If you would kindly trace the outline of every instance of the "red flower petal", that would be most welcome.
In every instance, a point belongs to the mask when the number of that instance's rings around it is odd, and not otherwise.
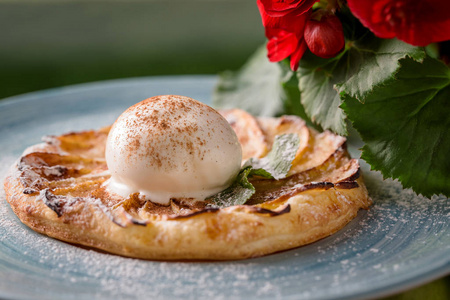
[[[303,35],[303,31],[307,20],[310,16],[311,10],[304,12],[299,13],[295,11],[282,17],[273,17],[267,14],[264,8],[260,2],[257,2],[258,6],[261,16],[263,25],[266,29],[271,28],[283,29],[292,32],[296,33],[298,35]],[[271,37],[265,35],[269,38]]]
[[[300,61],[307,48],[306,42],[302,39],[299,43],[297,48],[291,56],[290,62],[290,66],[293,71],[295,71],[297,70],[299,65],[299,61]]]
[[[284,16],[289,13],[296,11],[297,14],[301,14],[305,12],[311,8],[315,2],[317,2],[320,0],[257,0],[257,4],[263,6],[264,10],[269,16],[276,17],[280,17]]]
[[[299,41],[303,38],[304,28],[312,10],[309,10],[305,13],[300,14],[295,11],[282,17],[274,17],[267,15],[262,4],[259,0],[257,3],[261,14],[266,36],[269,40],[267,47],[269,60],[273,62],[280,61],[288,57],[294,53],[298,47]]]
[[[410,44],[418,46],[424,46],[430,43],[442,41],[446,40],[450,40],[450,0],[445,0],[348,0],[348,4],[353,14],[360,19],[361,23],[367,27],[379,37],[384,38],[391,38],[396,37]]]
[[[304,36],[307,45],[313,54],[323,58],[330,58],[336,56],[344,48],[345,42],[342,25],[339,19],[334,15],[323,15],[320,21],[313,19],[308,20],[306,24]]]
[[[282,30],[271,29],[275,32],[272,33],[274,37],[270,39],[268,43],[267,42],[268,57],[271,62],[277,62],[282,60],[286,58],[292,54],[295,50],[298,40],[294,33],[289,32]]]

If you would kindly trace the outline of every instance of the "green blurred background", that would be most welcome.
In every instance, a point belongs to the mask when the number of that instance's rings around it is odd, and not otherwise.
[[[28,1],[20,0],[8,1],[0,0],[0,98],[47,88],[91,81],[138,76],[178,74],[215,74],[222,70],[238,68],[255,49],[264,42],[264,32],[254,0],[132,0],[128,1],[110,0],[83,1],[53,0]]]
[[[216,74],[227,69],[238,69],[253,51],[265,41],[264,33],[259,14],[254,0],[77,0],[10,0],[0,0],[0,99],[15,95],[43,89],[86,82],[128,77],[181,74]],[[450,293],[448,277],[388,299],[447,299]]]

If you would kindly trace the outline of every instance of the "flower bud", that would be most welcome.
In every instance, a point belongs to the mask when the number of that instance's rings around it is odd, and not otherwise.
[[[344,49],[345,42],[342,24],[338,18],[332,14],[320,16],[320,20],[312,18],[307,21],[304,34],[304,38],[308,47],[313,54],[323,58],[330,58],[335,56]]]

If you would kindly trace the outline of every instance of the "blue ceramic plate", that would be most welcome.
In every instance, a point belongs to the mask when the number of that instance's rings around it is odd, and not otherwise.
[[[0,297],[11,299],[112,299],[166,299],[170,298],[201,299],[355,299],[378,297],[408,289],[445,275],[450,272],[450,202],[444,197],[435,197],[431,200],[416,196],[412,191],[402,189],[399,183],[389,180],[383,181],[379,173],[372,172],[363,164],[364,176],[375,205],[369,210],[360,212],[355,220],[339,232],[311,245],[259,258],[230,262],[160,262],[131,259],[84,249],[58,241],[36,233],[20,223],[7,204],[3,189],[0,193]],[[8,169],[27,146],[37,143],[45,135],[101,127],[112,123],[121,112],[131,105],[150,96],[161,94],[181,94],[209,103],[216,77],[195,77],[189,76],[119,80],[75,86],[28,94],[0,102],[0,178],[2,182]],[[352,154],[359,155],[355,149]]]

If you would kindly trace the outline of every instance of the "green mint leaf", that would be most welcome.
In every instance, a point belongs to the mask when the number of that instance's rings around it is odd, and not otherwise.
[[[297,134],[292,133],[290,134],[285,134],[277,136],[274,141],[272,149],[265,157],[259,159],[257,158],[251,158],[245,163],[244,167],[250,166],[253,168],[252,175],[256,175],[268,178],[280,179],[285,177],[289,171],[299,146],[299,138]]]
[[[226,207],[238,205],[242,205],[255,193],[255,189],[253,185],[248,181],[248,177],[253,168],[247,167],[241,170],[233,183],[226,189],[206,199],[213,202],[215,206],[222,207]]]
[[[238,205],[243,205],[255,193],[255,189],[248,179],[253,176],[257,176],[269,179],[273,178],[278,179],[284,178],[287,174],[291,167],[299,145],[299,138],[297,134],[284,134],[276,136],[271,150],[266,157],[259,159],[253,158],[246,162],[233,183],[226,189],[206,199],[213,202],[214,206],[223,207]]]
[[[375,86],[371,92],[361,94],[362,98],[358,100],[353,90],[342,92],[343,102],[342,107],[365,143],[361,157],[368,162],[373,169],[381,171],[384,177],[397,178],[406,189],[410,187],[417,193],[429,197],[436,194],[450,195],[450,69],[440,62],[431,58],[427,58],[420,63],[408,58],[400,61],[401,67],[395,77],[388,80],[381,86]]]
[[[344,112],[339,108],[341,104],[340,93],[345,92],[360,100],[372,91],[375,86],[383,84],[387,80],[393,77],[399,68],[398,60],[409,57],[419,61],[426,55],[422,48],[414,47],[395,39],[378,39],[371,34],[367,34],[358,40],[347,43],[346,49],[336,57],[331,59],[322,59],[307,51],[300,62],[298,73],[299,81],[299,88],[301,92],[301,101],[309,117],[324,128],[330,129],[339,134],[346,135],[347,131]]]

